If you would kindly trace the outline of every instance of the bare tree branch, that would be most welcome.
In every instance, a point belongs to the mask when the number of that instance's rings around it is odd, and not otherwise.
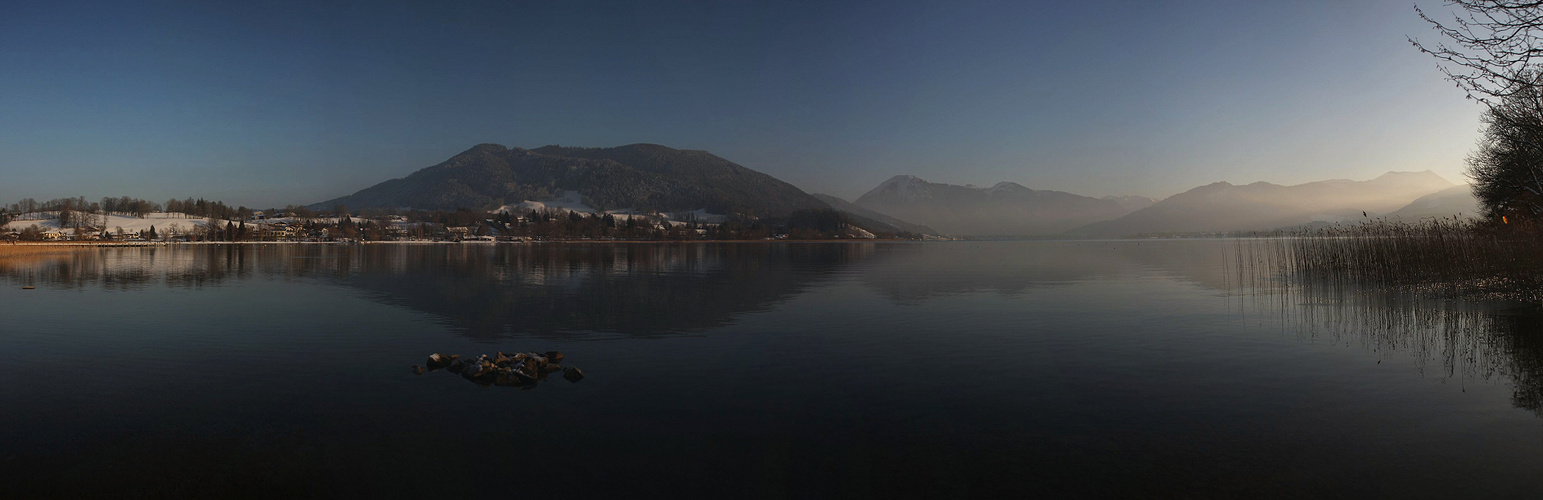
[[[1436,58],[1441,72],[1471,99],[1490,105],[1533,84],[1526,76],[1539,73],[1539,62],[1543,60],[1543,1],[1495,0],[1447,0],[1447,4],[1457,8],[1450,21],[1443,23],[1415,5],[1415,12],[1434,29],[1453,44],[1441,43],[1428,45],[1412,37],[1406,38],[1415,48]]]

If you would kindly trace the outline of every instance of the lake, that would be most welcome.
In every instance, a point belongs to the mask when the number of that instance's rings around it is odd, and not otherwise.
[[[550,497],[987,498],[1005,496],[1493,497],[1533,495],[1543,487],[1543,313],[1531,306],[1430,300],[1340,287],[1287,287],[1236,265],[1234,240],[1021,242],[179,246],[105,249],[0,261],[0,409],[0,498],[79,496],[322,497]],[[481,386],[444,370],[413,374],[430,353],[465,354],[561,350],[586,376],[577,383],[553,376],[530,388]]]

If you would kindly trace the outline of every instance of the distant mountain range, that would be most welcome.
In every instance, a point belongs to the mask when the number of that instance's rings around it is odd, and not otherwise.
[[[1331,180],[1288,186],[1259,182],[1240,186],[1218,181],[1159,201],[1139,196],[1096,198],[1058,191],[1033,189],[1008,181],[986,188],[929,182],[909,174],[892,177],[852,202],[828,195],[811,195],[790,184],[703,151],[675,149],[649,143],[607,148],[546,147],[527,149],[482,143],[441,163],[345,196],[312,205],[323,210],[339,204],[358,209],[487,210],[523,202],[575,197],[572,204],[603,210],[629,209],[641,212],[688,212],[768,218],[832,209],[845,214],[845,222],[878,233],[938,234],[971,237],[1108,237],[1262,230],[1383,215],[1409,220],[1480,212],[1468,187],[1456,185],[1431,172],[1390,172],[1369,181]]]
[[[929,226],[945,234],[965,236],[1041,236],[1052,235],[1090,223],[1115,218],[1152,204],[1153,200],[1141,197],[1095,198],[1058,191],[1036,190],[1011,182],[1002,182],[988,188],[929,182],[911,175],[899,175],[888,180],[854,201],[857,206],[899,219]]]
[[[1417,172],[1390,172],[1369,181],[1331,180],[1288,186],[1259,182],[1243,185],[1220,182],[1198,187],[1170,197],[1145,208],[1112,220],[1093,223],[1070,231],[1069,235],[1099,237],[1260,230],[1298,226],[1317,221],[1332,222],[1388,213],[1401,209],[1420,197],[1452,188],[1454,184],[1429,171]]]
[[[715,214],[780,217],[799,210],[828,208],[827,204],[790,184],[703,151],[681,150],[650,144],[636,144],[610,148],[580,148],[549,146],[534,149],[510,148],[495,144],[481,144],[436,165],[419,170],[404,178],[389,180],[347,196],[311,205],[319,209],[340,205],[356,208],[452,210],[457,208],[488,209],[523,201],[555,199],[567,191],[578,191],[589,205],[604,209],[631,209],[646,212],[670,212],[702,210]]]
[[[1155,204],[1157,200],[1148,197],[1135,195],[1127,195],[1125,196],[1106,196],[1100,199],[1112,201],[1128,211],[1133,211],[1145,208]]]

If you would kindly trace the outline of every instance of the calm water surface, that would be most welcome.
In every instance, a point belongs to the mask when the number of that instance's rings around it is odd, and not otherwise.
[[[1543,488],[1543,315],[1530,307],[1434,301],[1335,289],[1278,289],[1238,272],[1225,240],[840,244],[211,246],[92,250],[77,255],[0,260],[0,497],[143,496],[507,497],[556,492],[557,497],[985,497],[1041,493],[1057,496],[1528,496]],[[443,371],[416,376],[408,369],[433,352],[470,354],[561,350],[589,376],[577,384],[554,378],[531,390],[478,386]]]

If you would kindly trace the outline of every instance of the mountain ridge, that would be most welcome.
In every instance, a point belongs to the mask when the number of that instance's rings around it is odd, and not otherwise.
[[[923,235],[935,235],[939,234],[936,230],[928,226],[905,221],[858,206],[841,198],[829,194],[814,193],[813,196],[828,204],[833,209],[886,224],[900,230]]]
[[[1264,182],[1236,185],[1224,181],[1203,185],[1161,200],[1151,206],[1111,220],[1096,222],[1068,231],[1068,235],[1101,237],[1259,230],[1297,226],[1313,222],[1345,220],[1367,214],[1381,214],[1400,209],[1420,197],[1455,186],[1430,170],[1415,172],[1390,171],[1370,180],[1331,179],[1287,186]]]
[[[1052,235],[1085,224],[1119,216],[1131,212],[1127,204],[1139,204],[1139,199],[1094,198],[1060,191],[1031,189],[1015,182],[1001,181],[987,188],[930,182],[913,175],[895,175],[852,202],[857,206],[898,219],[927,226],[947,234],[965,236],[1008,236],[1027,237]]]
[[[1483,215],[1483,209],[1478,199],[1473,193],[1471,185],[1461,184],[1444,190],[1425,195],[1412,201],[1404,207],[1387,214],[1388,218],[1397,218],[1407,222],[1411,222],[1429,218],[1455,217],[1475,218]]]
[[[799,210],[828,208],[826,204],[791,184],[700,150],[683,150],[655,144],[640,143],[608,148],[586,148],[551,145],[529,149],[482,142],[438,164],[421,169],[406,176],[381,182],[351,194],[310,205],[321,209],[335,205],[362,208],[452,210],[457,208],[488,209],[506,204],[550,199],[567,191],[577,191],[598,207],[627,208],[642,211],[686,211],[704,209],[712,213],[767,217],[784,216]]]

